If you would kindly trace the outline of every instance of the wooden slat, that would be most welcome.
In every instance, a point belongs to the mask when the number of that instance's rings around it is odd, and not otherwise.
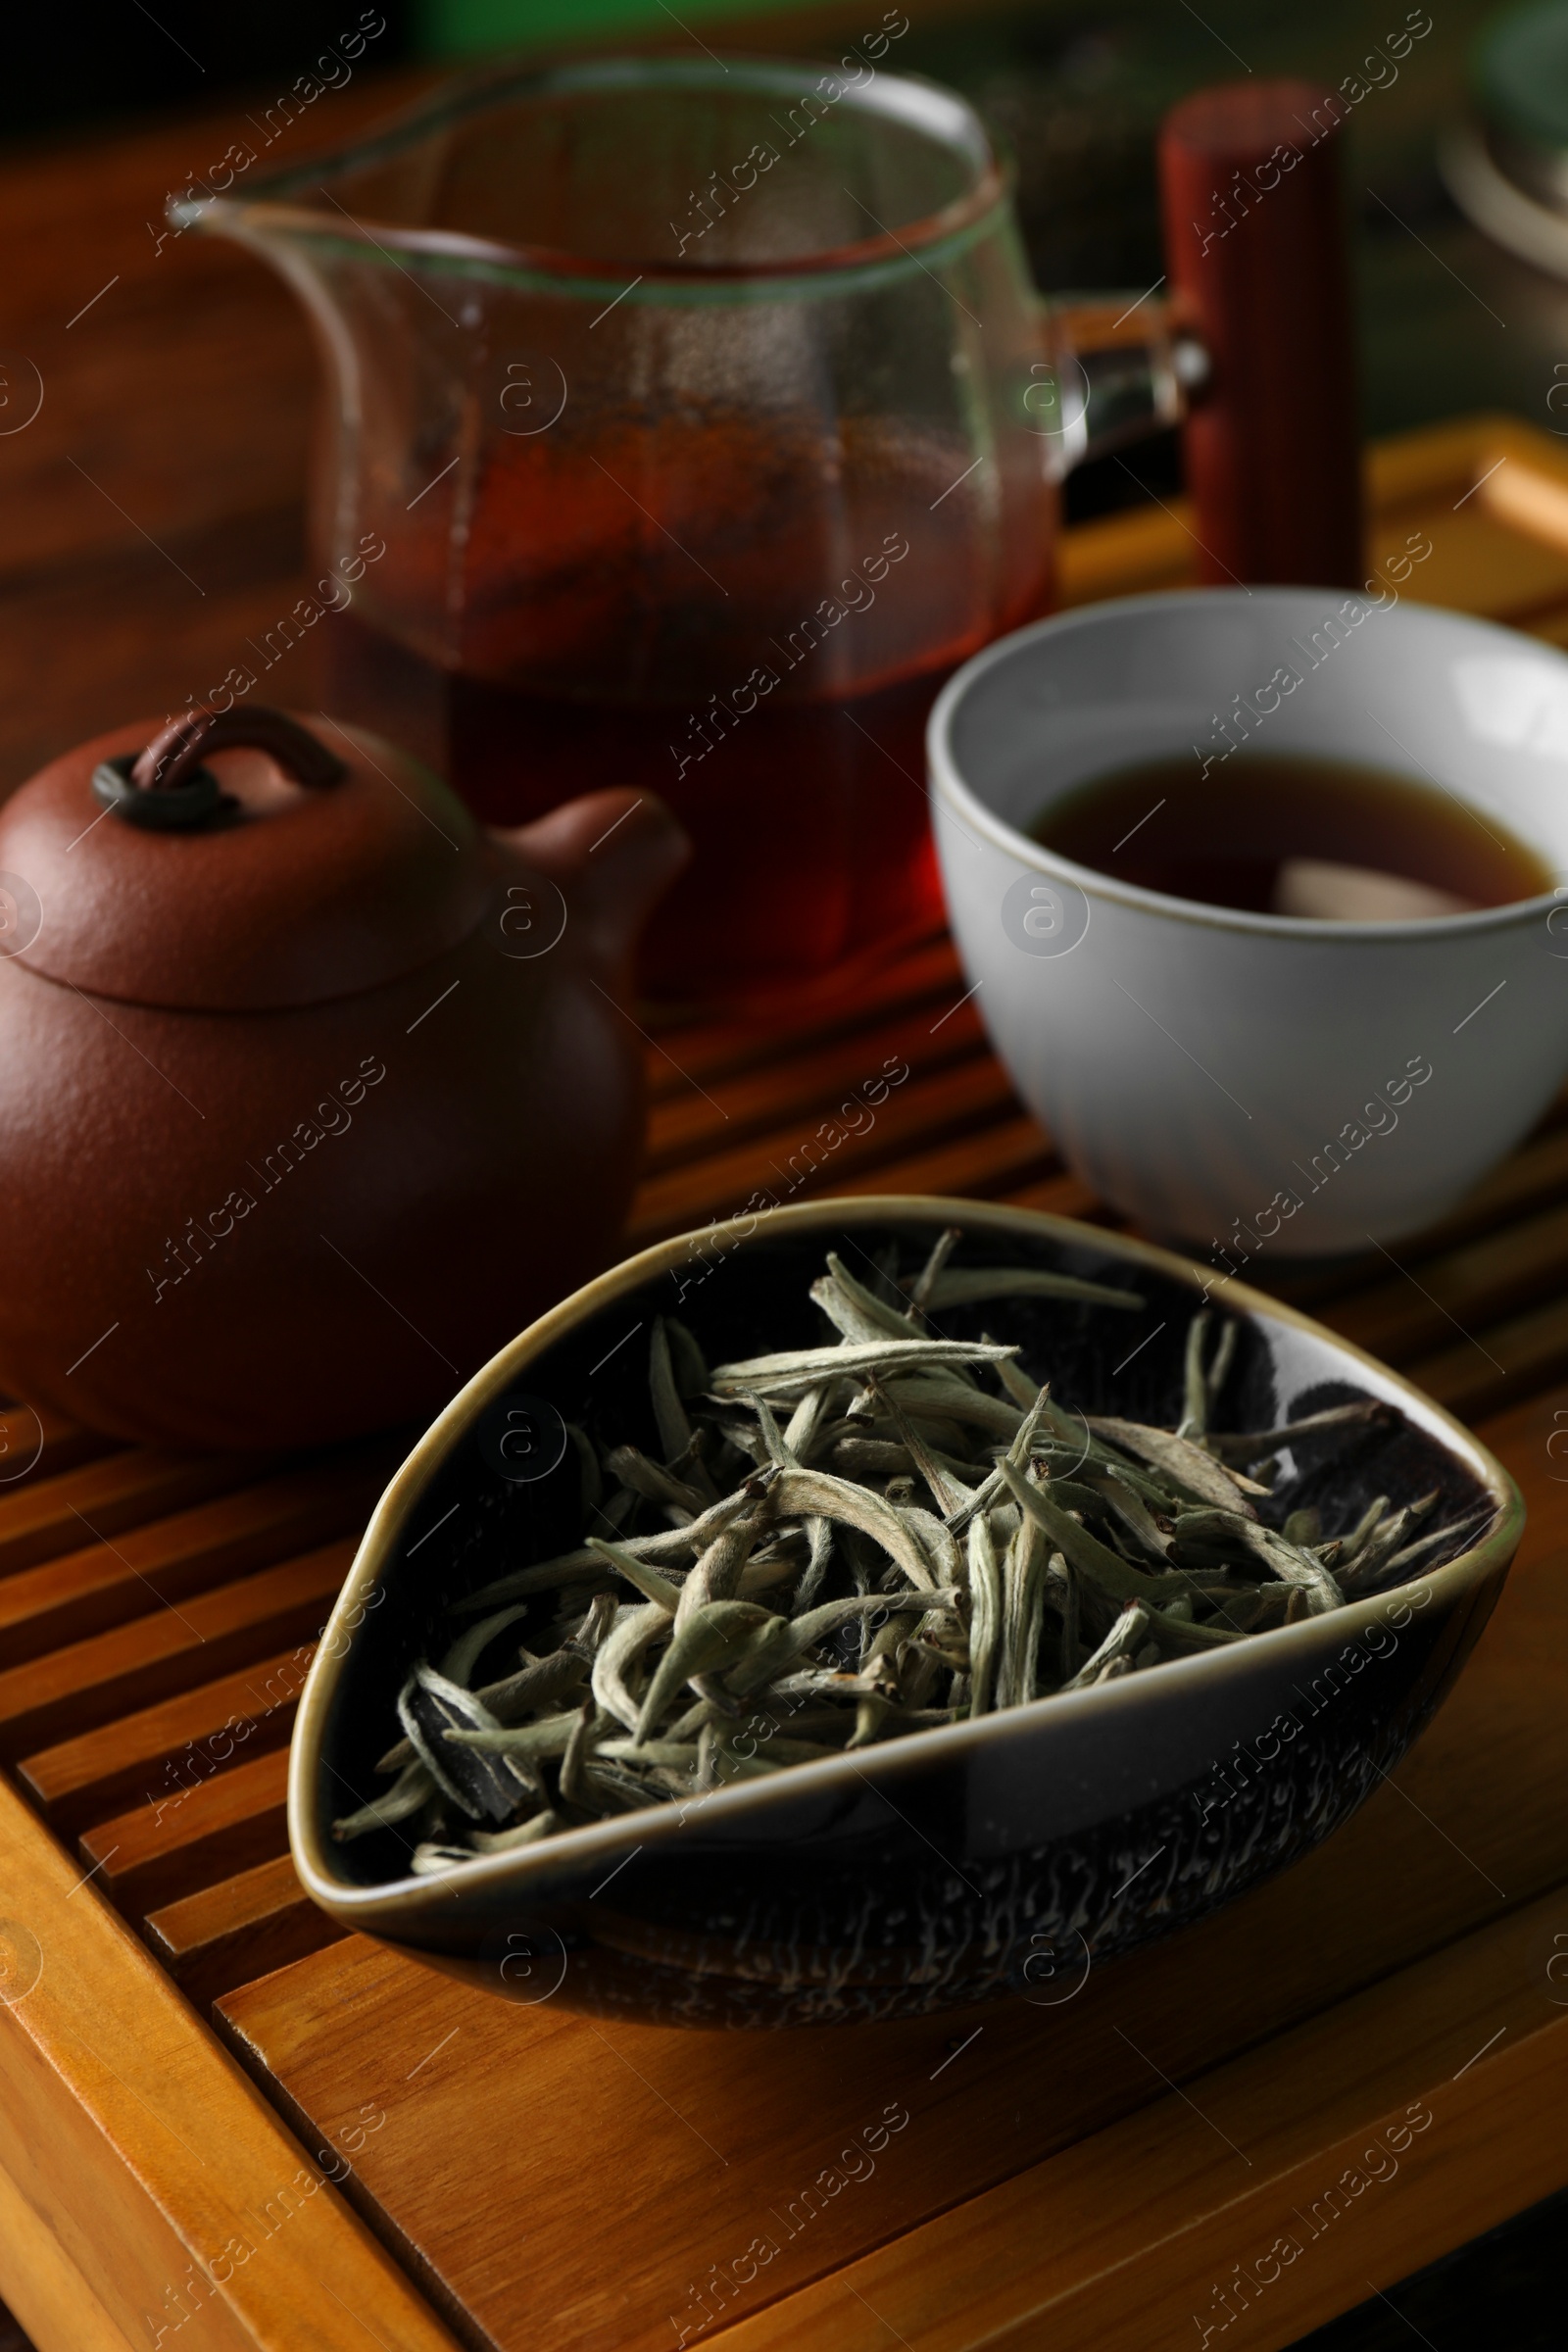
[[[911,943],[894,943],[848,986],[837,986],[832,996],[804,1007],[795,997],[760,1014],[672,1015],[646,1007],[646,1022],[654,1047],[647,1065],[650,1096],[657,1102],[688,1086],[693,1078],[709,1083],[806,1056],[906,1009],[963,993],[957,952],[946,932]]]
[[[200,2317],[187,2338],[209,2352],[364,2352],[368,2341],[387,2352],[457,2352],[453,2338],[363,2228],[306,2151],[233,2067],[174,1986],[12,1790],[0,1780],[0,1878],[13,1918],[40,1955],[35,1983],[0,2008],[0,2289],[40,2328],[42,2352],[122,2352],[113,2335],[96,2324],[95,2306],[128,2344],[148,2348],[147,2313],[174,2319],[168,2292],[195,2289]],[[74,2273],[85,2289],[78,2331],[65,2328]],[[26,2234],[13,2276],[12,2215]],[[38,2250],[39,2233],[60,2253],[55,2267]]]
[[[1059,1170],[1059,1163],[1043,1129],[1026,1114],[1004,1116],[953,1141],[891,1162],[879,1169],[845,1179],[835,1189],[849,1196],[877,1192],[917,1193],[994,1198],[1009,1196],[1015,1188],[1045,1181],[1049,1171]]]
[[[1378,514],[1398,514],[1407,507],[1429,503],[1445,495],[1452,499],[1476,482],[1485,468],[1481,453],[1490,450],[1496,435],[1514,433],[1518,420],[1503,414],[1479,413],[1432,422],[1372,443],[1364,452],[1364,480],[1370,508]],[[1530,455],[1551,448],[1541,434],[1527,435]]]
[[[808,1185],[814,1195],[842,1191],[874,1170],[883,1170],[914,1148],[1015,1110],[1015,1098],[1006,1076],[989,1055],[977,1055],[928,1077],[920,1070],[893,1089],[875,1113],[873,1125],[834,1147],[819,1134],[820,1121],[810,1113],[775,1133],[713,1154],[697,1165],[651,1178],[639,1191],[628,1238],[633,1247],[744,1206],[753,1193],[767,1193],[780,1200]]]
[[[1568,1366],[1568,1300],[1559,1298],[1531,1311],[1486,1327],[1484,1338],[1462,1338],[1433,1355],[1418,1357],[1409,1368],[1409,1377],[1456,1415],[1470,1421],[1534,1389]]]
[[[188,1893],[286,1852],[287,1749],[278,1748],[232,1765],[192,1788],[176,1790],[97,1824],[78,1838],[78,1851],[94,1885],[133,1922]]]
[[[960,1006],[932,1037],[932,1011],[928,1005],[856,1032],[778,1066],[707,1082],[705,1089],[681,1088],[655,1108],[650,1123],[646,1169],[651,1175],[723,1146],[734,1147],[751,1133],[777,1133],[787,1125],[810,1131],[822,1120],[834,1118],[845,1102],[847,1119],[864,1121],[870,1107],[858,1095],[867,1082],[884,1082],[891,1072],[917,1065],[924,1076],[985,1051],[978,1016],[970,1005]]]
[[[866,2256],[841,2273],[712,2337],[730,2352],[883,2352],[894,2336],[930,2352],[1020,2352],[1049,2343],[1055,2352],[1147,2352],[1153,2343],[1225,2341],[1245,2352],[1273,2352],[1345,2308],[1505,2219],[1543,2190],[1568,2185],[1568,2019],[1519,1968],[1519,1952],[1561,1926],[1565,1905],[1555,1897],[1369,1989],[1335,2012],[1192,2082],[1191,2086]],[[1128,2029],[1158,2055],[1158,2018],[1145,2012]],[[1354,2070],[1338,2063],[1347,2034],[1363,2056]]]
[[[23,1758],[16,1769],[21,1783],[63,1836],[77,1831],[141,1797],[149,1802],[177,1790],[187,1777],[201,1780],[238,1755],[246,1758],[286,1741],[315,1644],[303,1642],[255,1665]]]
[[[1081,1180],[1068,1170],[1007,1192],[1006,1197],[1014,1205],[1086,1221],[1093,1220],[1110,1225],[1120,1221],[1108,1210]]]
[[[35,1481],[62,1473],[116,1449],[116,1442],[100,1433],[87,1430],[50,1409],[8,1401],[0,1407],[0,1495],[28,1479]]]
[[[122,1529],[112,1540],[82,1544],[83,1519],[72,1511],[58,1554],[0,1581],[0,1665],[16,1666],[56,1645],[177,1603],[211,1586],[359,1526],[396,1458],[396,1448],[384,1445],[267,1480],[162,1519],[151,1505],[142,1525]]]
[[[1166,507],[1137,509],[1089,523],[1063,535],[1058,551],[1058,585],[1060,605],[1068,609],[1108,596],[1136,594],[1192,584],[1196,577],[1197,548],[1191,532],[1192,513],[1190,502],[1180,498]]]
[[[173,1512],[257,1476],[260,1461],[211,1456],[176,1456],[144,1449],[126,1449],[54,1477],[46,1477],[0,1495],[0,1578],[79,1547],[88,1536],[106,1541],[162,1513]]]
[[[1568,559],[1555,514],[1568,473],[1560,447],[1517,418],[1498,415],[1468,417],[1425,428],[1370,453],[1372,503],[1379,512],[1369,534],[1369,555],[1376,565],[1401,546],[1410,529],[1426,529],[1434,551],[1405,585],[1423,601],[1525,625],[1534,614],[1561,607],[1568,595]],[[1505,470],[1509,487],[1497,487]]]
[[[1561,1287],[1568,1272],[1568,1206],[1556,1206],[1420,1264],[1418,1276],[1399,1273],[1336,1308],[1334,1327],[1373,1354],[1400,1367],[1454,1343],[1468,1331],[1483,1336],[1515,1306]]]
[[[1370,567],[1400,554],[1411,531],[1427,528],[1433,549],[1416,573],[1421,601],[1515,622],[1554,612],[1568,603],[1568,564],[1555,504],[1568,477],[1568,467],[1549,440],[1515,417],[1501,415],[1466,417],[1405,432],[1368,452]],[[1196,580],[1197,553],[1190,501],[1180,500],[1113,515],[1064,533],[1059,562],[1060,602],[1072,608],[1101,598],[1185,586]],[[1507,487],[1495,491],[1483,478],[1501,460],[1508,472]],[[1473,504],[1458,505],[1466,492],[1477,492]]]
[[[0,1674],[0,1757],[10,1758],[102,1725],[135,1706],[145,1706],[318,1633],[354,1557],[357,1541],[344,1540],[274,1567],[152,1612],[114,1630],[59,1648]]]
[[[193,1893],[149,1915],[144,1925],[149,1947],[198,2007],[205,2010],[216,1997],[340,1939],[344,1932],[312,1902],[300,1886],[291,1858],[286,1853]]]
[[[1470,416],[1405,432],[1368,452],[1370,502],[1369,564],[1374,566],[1400,553],[1411,530],[1427,528],[1433,550],[1417,571],[1420,600],[1520,624],[1560,611],[1568,601],[1568,552],[1562,541],[1558,506],[1568,467],[1546,437],[1511,416]],[[1191,502],[1177,498],[1166,506],[1132,511],[1081,526],[1063,536],[1059,565],[1060,602],[1069,608],[1106,597],[1189,585],[1197,576]],[[1496,491],[1482,478],[1501,460],[1509,474],[1506,487]],[[1465,493],[1474,491],[1475,501],[1456,511]]]
[[[146,2336],[138,2346],[117,2326],[65,2250],[53,2229],[24,2198],[6,2173],[0,2170],[0,2286],[26,2324],[29,2335],[25,2339],[19,2325],[0,2332],[0,2352],[35,2352],[35,2347],[57,2346],[74,2352],[146,2352]]]

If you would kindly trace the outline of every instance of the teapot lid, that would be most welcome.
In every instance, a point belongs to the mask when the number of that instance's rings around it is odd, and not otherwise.
[[[372,735],[329,719],[258,709],[124,727],[72,751],[39,772],[0,809],[0,895],[12,902],[13,959],[39,975],[108,999],[170,1009],[251,1011],[305,1006],[375,988],[445,953],[476,928],[493,879],[482,834],[459,800],[417,761]]]

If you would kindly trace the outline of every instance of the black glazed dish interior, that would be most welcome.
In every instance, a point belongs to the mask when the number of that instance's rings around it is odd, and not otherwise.
[[[581,1541],[575,1454],[545,1476],[515,1484],[494,1466],[496,1422],[518,1397],[541,1399],[601,1436],[658,1450],[647,1383],[647,1336],[658,1313],[678,1312],[712,1362],[819,1342],[823,1326],[807,1294],[830,1248],[860,1267],[892,1237],[915,1265],[946,1224],[964,1228],[952,1264],[1034,1264],[1140,1291],[1138,1312],[1024,1297],[944,1311],[943,1336],[1018,1341],[1023,1368],[1068,1406],[1173,1426],[1181,1416],[1184,1343],[1200,1285],[1172,1254],[1062,1219],[972,1202],[907,1199],[825,1201],[721,1227],[642,1253],[553,1309],[471,1382],[416,1448],[379,1506],[325,1636],[301,1707],[290,1779],[290,1837],[304,1884],[338,1919],[499,1993],[668,2023],[778,2026],[912,2016],[1007,1992],[1057,2000],[1097,1962],[1198,1920],[1313,1847],[1354,1810],[1429,1719],[1484,1626],[1517,1544],[1524,1507],[1501,1467],[1428,1398],[1302,1316],[1233,1284],[1212,1302],[1243,1325],[1215,1426],[1258,1430],[1370,1395],[1396,1407],[1348,1447],[1283,1457],[1265,1519],[1316,1502],[1327,1534],[1346,1531],[1379,1494],[1396,1507],[1438,1487],[1443,1518],[1495,1506],[1482,1535],[1402,1586],[1327,1614],[1098,1687],[784,1770],[681,1804],[653,1806],[422,1879],[408,1875],[410,1840],[394,1830],[335,1844],[329,1822],[386,1788],[371,1767],[397,1733],[392,1698],[414,1662],[446,1647],[449,1601]],[[507,1672],[531,1620],[502,1636],[490,1673]]]

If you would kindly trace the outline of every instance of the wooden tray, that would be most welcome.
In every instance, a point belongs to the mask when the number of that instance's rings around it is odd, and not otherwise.
[[[1568,1100],[1454,1218],[1396,1253],[1298,1273],[1257,1272],[1473,1421],[1525,1487],[1532,1525],[1503,1600],[1455,1694],[1397,1775],[1325,1849],[1208,1924],[1100,1971],[1058,2007],[996,2004],[959,2019],[781,2037],[666,2033],[487,2000],[332,1927],[294,1884],[282,1819],[286,1737],[312,1641],[392,1454],[385,1443],[305,1465],[182,1459],[113,1446],[46,1416],[40,1458],[0,1490],[0,2290],[44,2352],[123,2352],[133,2346],[658,2352],[721,2340],[728,2352],[956,2352],[975,2345],[1277,2347],[1568,2180],[1568,1715],[1560,1696],[1568,1624]],[[656,1113],[632,1239],[642,1242],[768,1194],[926,1190],[1004,1199],[1112,1221],[1059,1162],[989,1054],[950,947],[934,939],[891,961],[857,997],[769,1029],[689,1022],[650,1040]],[[1568,642],[1568,463],[1559,442],[1503,419],[1407,435],[1371,453],[1375,557],[1426,531],[1420,593]],[[1114,518],[1068,536],[1068,601],[1182,582],[1192,547],[1179,508]],[[870,1127],[827,1153],[806,1148],[865,1078],[907,1064]],[[0,1438],[24,1461],[38,1432],[23,1407]]]

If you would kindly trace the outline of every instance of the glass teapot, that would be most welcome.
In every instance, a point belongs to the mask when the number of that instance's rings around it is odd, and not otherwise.
[[[882,69],[888,29],[830,71],[789,62],[635,56],[487,74],[455,86],[335,158],[171,207],[174,220],[238,239],[276,265],[309,308],[326,361],[332,423],[313,497],[317,555],[344,583],[344,604],[323,630],[327,707],[422,756],[490,822],[517,823],[603,784],[662,795],[694,838],[697,855],[650,927],[643,983],[666,1001],[790,992],[861,951],[928,926],[940,910],[924,795],[923,722],[946,676],[987,641],[1051,610],[1058,479],[1080,457],[1179,417],[1207,359],[1154,299],[1043,307],[1032,288],[1002,165],[978,117],[956,94]]]

